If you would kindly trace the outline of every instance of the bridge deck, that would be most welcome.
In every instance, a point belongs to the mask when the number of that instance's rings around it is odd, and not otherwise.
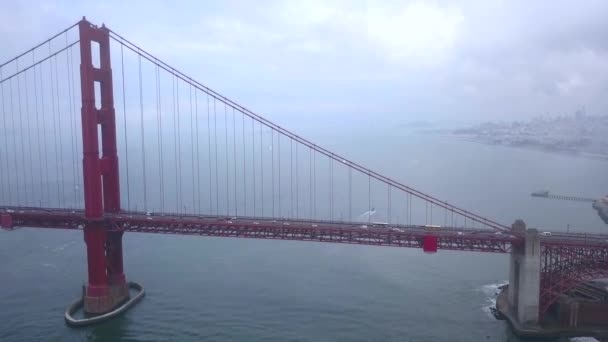
[[[430,227],[413,225],[373,224],[357,222],[343,222],[316,220],[303,220],[280,218],[267,218],[158,214],[122,211],[124,212],[104,215],[104,221],[115,229],[127,232],[139,232],[165,234],[194,235],[224,237],[310,241],[384,246],[422,248],[425,236],[436,236],[438,249],[505,253],[510,251],[511,245],[521,242],[521,237],[485,229],[446,227]],[[5,207],[0,209],[0,215],[9,216],[12,227],[28,227],[71,229],[82,230],[86,221],[83,210]],[[580,234],[552,233],[551,236],[541,236],[541,244],[546,245],[562,245],[606,248],[608,244],[608,236]]]

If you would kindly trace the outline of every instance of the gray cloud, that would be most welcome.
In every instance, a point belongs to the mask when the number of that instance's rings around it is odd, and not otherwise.
[[[422,117],[439,120],[519,119],[541,114],[555,115],[569,113],[584,105],[590,114],[608,114],[608,43],[605,38],[608,2],[591,1],[397,1],[381,2],[355,1],[247,2],[233,1],[213,3],[185,2],[142,2],[108,1],[101,5],[68,1],[49,3],[42,1],[27,3],[4,2],[0,6],[0,58],[5,59],[86,14],[94,23],[102,22],[209,85],[280,121],[283,115],[300,116],[350,115],[373,116],[385,114],[391,119],[409,121]]]

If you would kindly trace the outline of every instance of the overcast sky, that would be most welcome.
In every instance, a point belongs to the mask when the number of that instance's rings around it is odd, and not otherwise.
[[[358,1],[144,1],[0,1],[0,60],[5,60],[80,19],[83,14],[94,24],[103,23],[197,79],[257,111],[281,122],[289,115],[303,117],[382,116],[400,122],[429,119],[433,121],[508,120],[544,115],[570,114],[585,105],[589,114],[608,114],[608,1],[388,1],[384,2]]]

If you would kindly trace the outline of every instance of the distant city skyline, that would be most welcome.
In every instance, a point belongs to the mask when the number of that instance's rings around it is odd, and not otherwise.
[[[321,1],[245,3],[228,1],[218,3],[187,1],[168,4],[160,1],[122,2],[112,0],[97,4],[72,1],[3,2],[0,6],[0,60],[4,61],[86,15],[94,24],[104,23],[199,80],[273,120],[288,125],[302,119],[353,116],[364,118],[379,118],[404,123],[420,120],[458,122],[528,119],[540,115],[558,116],[573,112],[584,105],[591,115],[608,115],[608,54],[606,40],[608,3],[601,1],[570,2],[564,1],[520,2],[492,1],[390,1],[373,3],[345,1],[325,2]]]
[[[545,118],[541,116],[528,120],[505,122],[486,122],[473,127],[457,129],[453,133],[464,135],[480,142],[512,146],[531,147],[539,148],[550,151],[574,153],[603,158],[608,158],[608,115],[600,116],[586,115],[584,109],[579,109],[571,115]]]

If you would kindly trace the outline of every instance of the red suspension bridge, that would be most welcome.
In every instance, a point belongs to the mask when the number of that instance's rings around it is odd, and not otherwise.
[[[111,311],[129,298],[122,257],[122,234],[132,232],[309,241],[421,248],[428,253],[441,249],[484,252],[511,253],[510,303],[519,321],[536,323],[561,294],[580,283],[608,275],[608,237],[553,233],[543,237],[518,221],[511,228],[414,189],[326,149],[266,119],[182,73],[107,27],[95,27],[84,19],[0,66],[0,144],[0,222],[6,230],[21,227],[74,229],[83,230],[87,249],[88,281],[84,295],[84,310],[95,315]]]

